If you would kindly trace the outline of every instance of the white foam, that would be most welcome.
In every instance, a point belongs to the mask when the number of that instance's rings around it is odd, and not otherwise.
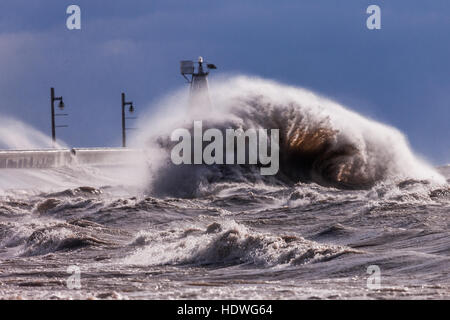
[[[0,122],[0,149],[12,149],[16,150],[52,148],[53,144],[51,138],[45,134],[29,125],[21,121],[2,115]],[[63,141],[58,140],[56,147],[61,148],[66,146]]]
[[[164,171],[170,161],[167,150],[161,147],[161,141],[167,144],[168,138],[174,129],[182,127],[192,127],[192,120],[208,120],[220,129],[232,127],[259,128],[278,128],[282,124],[285,133],[295,135],[296,128],[304,128],[308,130],[315,127],[323,127],[336,132],[329,150],[337,150],[344,145],[352,145],[357,151],[357,155],[344,159],[352,170],[370,182],[376,182],[378,178],[393,181],[400,181],[406,179],[425,179],[437,184],[446,184],[445,178],[416,155],[410,147],[406,137],[397,129],[367,118],[335,102],[320,96],[306,89],[283,85],[275,82],[253,77],[240,76],[219,81],[214,84],[211,94],[214,106],[212,111],[205,106],[202,116],[188,114],[187,97],[187,90],[181,90],[173,93],[152,106],[153,112],[141,120],[138,131],[133,140],[134,146],[147,149],[150,162],[152,166],[152,178],[159,187],[169,183],[168,189],[176,190],[186,188],[203,189],[205,177],[216,174],[212,171],[208,172],[193,166],[184,171],[178,168],[169,168],[173,175]],[[187,194],[195,195],[195,190],[187,190]],[[338,152],[337,161],[342,161]],[[320,178],[312,181],[320,183]],[[189,184],[183,183],[189,179]],[[328,164],[324,164],[325,170]]]

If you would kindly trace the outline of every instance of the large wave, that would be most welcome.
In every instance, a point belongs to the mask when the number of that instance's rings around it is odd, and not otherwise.
[[[148,128],[140,133],[136,141],[145,141],[150,152],[155,170],[151,188],[155,192],[169,192],[175,195],[189,195],[216,180],[261,179],[257,171],[247,166],[213,165],[186,165],[178,166],[172,165],[168,157],[171,144],[169,138],[173,129],[182,127],[192,129],[193,120],[203,120],[203,128],[234,129],[279,129],[280,137],[280,170],[275,180],[286,182],[313,182],[326,186],[355,189],[369,188],[379,181],[408,179],[445,181],[437,172],[414,155],[404,135],[394,128],[366,118],[332,101],[307,90],[283,85],[262,79],[240,76],[218,82],[211,91],[213,109],[196,107],[197,113],[187,113],[186,100],[181,94],[177,94],[161,103],[160,107],[162,111],[160,115],[139,125]]]

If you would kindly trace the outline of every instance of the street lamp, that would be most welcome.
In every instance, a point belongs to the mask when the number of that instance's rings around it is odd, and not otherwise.
[[[55,107],[54,103],[55,101],[59,101],[58,107],[61,111],[62,110],[64,109],[65,105],[63,101],[63,97],[56,97],[55,95],[55,91],[53,87],[51,87],[51,118],[52,134],[52,138],[53,146],[55,146],[56,138],[56,128],[59,127],[69,127],[66,125],[62,125],[56,126],[55,123],[55,117],[58,116],[67,116],[68,114],[59,113],[59,114],[55,113]]]
[[[136,117],[126,117],[125,107],[129,106],[128,112],[132,113],[136,110],[135,109],[133,105],[133,102],[127,102],[125,98],[125,93],[121,93],[122,99],[122,145],[125,149],[126,145],[126,130],[129,130],[134,128],[127,128],[126,125],[126,119],[136,119]]]

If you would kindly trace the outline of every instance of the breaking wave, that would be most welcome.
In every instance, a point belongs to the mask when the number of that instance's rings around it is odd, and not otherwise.
[[[59,251],[70,251],[86,247],[100,247],[115,246],[114,242],[110,240],[108,234],[114,233],[114,230],[108,229],[100,225],[93,222],[80,219],[71,221],[67,223],[41,222],[35,219],[26,219],[18,223],[0,223],[0,246],[4,248],[9,248],[21,256],[32,256],[43,255]]]
[[[272,267],[284,265],[297,265],[334,259],[345,253],[359,253],[359,251],[343,246],[321,244],[295,236],[277,236],[255,232],[250,230],[246,227],[233,221],[224,221],[220,223],[214,222],[205,229],[193,228],[177,230],[171,233],[166,232],[146,233],[138,235],[132,245],[145,247],[137,251],[126,259],[126,263],[140,265],[184,265],[207,266],[254,265],[262,267]]]
[[[215,181],[246,180],[262,180],[259,172],[247,166],[227,165],[172,165],[169,158],[170,147],[174,145],[169,139],[171,132],[176,128],[184,127],[192,130],[193,120],[203,120],[204,128],[217,128],[223,131],[228,128],[239,129],[280,129],[280,170],[275,179],[263,178],[267,182],[314,182],[324,186],[330,186],[345,189],[367,189],[381,181],[424,180],[445,183],[445,179],[438,173],[415,156],[411,150],[404,135],[394,128],[366,118],[328,99],[319,96],[307,90],[283,85],[261,79],[241,76],[217,83],[211,93],[214,104],[211,112],[206,106],[204,114],[188,114],[186,103],[179,103],[180,93],[161,103],[162,115],[158,116],[152,115],[153,120],[147,120],[139,126],[150,129],[141,131],[136,140],[146,144],[154,166],[153,179],[151,186],[152,192],[179,196],[195,196]]]

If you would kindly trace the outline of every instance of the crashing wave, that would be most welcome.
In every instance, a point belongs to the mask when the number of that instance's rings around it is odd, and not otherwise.
[[[141,234],[134,240],[133,245],[145,246],[126,259],[126,263],[149,265],[185,265],[208,266],[223,266],[248,264],[263,267],[272,267],[284,265],[295,265],[311,263],[333,259],[348,253],[359,253],[359,251],[343,246],[322,244],[304,239],[296,236],[277,236],[255,232],[250,230],[246,227],[233,221],[225,221],[221,223],[216,222],[203,229],[194,228],[179,230],[173,233],[153,233],[147,237]]]
[[[69,251],[85,247],[94,246],[112,246],[114,243],[98,236],[99,230],[104,228],[90,221],[79,220],[69,223],[63,223],[51,226],[47,226],[33,231],[26,241],[22,255],[25,256],[30,256],[41,255],[58,251]]]
[[[211,94],[214,101],[213,111],[204,113],[200,118],[197,112],[194,118],[190,118],[182,110],[183,106],[179,106],[179,112],[173,111],[167,116],[156,118],[153,123],[144,125],[152,129],[142,132],[138,138],[146,142],[154,169],[153,192],[175,192],[177,196],[182,196],[184,191],[188,195],[194,193],[207,184],[220,180],[259,179],[257,172],[248,166],[226,165],[172,165],[168,156],[171,145],[169,138],[171,133],[175,128],[184,127],[192,130],[192,120],[202,120],[205,128],[216,128],[223,131],[228,128],[239,129],[280,129],[280,171],[276,177],[277,181],[290,182],[314,182],[322,185],[348,189],[363,189],[372,187],[375,183],[385,180],[418,179],[429,179],[445,184],[445,179],[433,169],[425,164],[413,154],[404,135],[394,128],[366,118],[330,100],[324,98],[304,89],[284,86],[273,82],[254,78],[236,77],[216,85]],[[181,194],[174,191],[182,189]]]

